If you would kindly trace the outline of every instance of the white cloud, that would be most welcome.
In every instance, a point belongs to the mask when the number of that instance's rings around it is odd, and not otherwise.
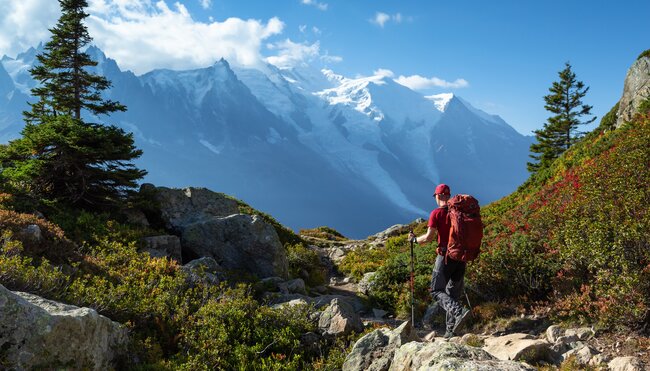
[[[334,56],[330,55],[326,52],[325,54],[320,56],[321,61],[322,61],[326,64],[339,63],[343,61],[343,58],[339,56]]]
[[[138,74],[144,73],[156,68],[185,69],[204,67],[212,64],[221,57],[236,65],[252,66],[262,63],[261,46],[267,39],[282,32],[284,28],[284,23],[275,17],[265,21],[249,19],[231,18],[221,21],[200,22],[194,19],[180,2],[175,2],[170,8],[165,0],[89,0],[89,6],[86,10],[90,15],[85,21],[94,44],[98,46],[111,58],[115,59],[122,69],[129,69]],[[0,0],[0,54],[14,55],[42,41],[47,41],[50,36],[48,29],[54,26],[60,14],[58,2],[51,0],[32,0],[10,1]]]
[[[377,12],[374,19],[371,20],[371,22],[376,24],[383,28],[385,23],[390,20],[390,16],[388,14],[380,12]]]
[[[459,78],[452,82],[446,81],[437,77],[433,77],[429,78],[418,75],[406,76],[400,75],[395,81],[400,84],[408,87],[414,90],[419,90],[437,87],[446,88],[463,88],[469,86],[469,84],[465,79]]]
[[[0,56],[4,54],[8,55],[12,57],[30,47],[35,46],[40,42],[46,40],[50,35],[48,28],[52,27],[60,16],[59,3],[51,0],[0,0]]]
[[[320,47],[320,42],[316,42],[312,44],[304,43],[298,43],[294,42],[287,38],[286,40],[267,45],[267,48],[278,51],[277,55],[265,58],[267,62],[281,68],[288,68],[301,65],[306,64],[315,60],[319,60],[325,63],[337,63],[342,61],[342,58],[337,56],[330,56],[327,52],[321,56]]]
[[[373,18],[369,20],[372,23],[377,25],[382,28],[390,21],[399,24],[405,21],[409,21],[409,22],[413,21],[413,17],[405,17],[400,13],[396,13],[392,15],[385,13],[381,12],[377,12]]]
[[[211,6],[211,0],[199,0],[200,4],[203,9],[209,9]]]
[[[375,76],[381,76],[385,77],[392,78],[394,75],[393,71],[387,69],[383,69],[381,68],[374,71],[374,73]]]
[[[95,43],[112,58],[116,59],[121,68],[131,69],[136,73],[143,73],[156,68],[184,69],[204,67],[213,63],[221,57],[236,65],[253,66],[262,62],[260,47],[265,39],[282,32],[284,25],[278,18],[272,18],[265,23],[258,20],[244,20],[237,18],[229,18],[221,22],[213,21],[206,23],[194,20],[184,6],[177,2],[172,9],[163,1],[157,1],[154,6],[150,1],[120,0],[93,0],[89,11],[91,15],[86,22]]]
[[[306,32],[307,26],[308,25],[299,25],[299,31],[304,34]]]
[[[326,3],[322,3],[315,0],[301,0],[302,4],[315,6],[317,8],[320,10],[324,11],[327,10],[328,6],[328,4]]]
[[[297,43],[288,39],[280,42],[272,42],[272,37],[281,34],[285,26],[281,20],[275,17],[265,21],[261,20],[233,18],[217,21],[196,21],[182,3],[163,0],[88,0],[89,5],[86,11],[90,14],[86,23],[94,44],[101,48],[109,57],[116,60],[120,67],[141,74],[159,68],[166,68],[179,70],[206,67],[223,57],[234,65],[255,67],[267,61],[281,66],[294,65],[314,60],[324,63],[334,63],[342,61],[341,57],[328,55],[327,51],[321,54],[320,43]],[[10,1],[0,0],[0,56],[4,53],[13,56],[42,41],[47,41],[50,36],[48,29],[54,26],[60,14],[58,2],[51,0],[32,0]],[[301,32],[321,33],[317,27],[299,26]],[[271,45],[270,50],[261,50],[266,43]],[[199,0],[206,4],[213,1]]]

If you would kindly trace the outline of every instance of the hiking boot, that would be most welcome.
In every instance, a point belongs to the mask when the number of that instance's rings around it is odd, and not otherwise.
[[[454,333],[451,331],[446,331],[444,335],[444,338],[447,339],[452,339],[450,338],[454,337]]]
[[[455,323],[452,332],[455,333],[466,324],[468,319],[469,319],[470,310],[466,308],[463,308],[460,314],[455,317]]]

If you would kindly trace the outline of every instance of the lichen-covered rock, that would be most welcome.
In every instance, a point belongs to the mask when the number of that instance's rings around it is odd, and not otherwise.
[[[599,351],[592,347],[588,345],[584,345],[579,347],[572,349],[562,355],[562,359],[565,360],[569,359],[570,357],[574,357],[577,363],[581,365],[586,365],[590,364],[593,357],[600,353]]]
[[[420,340],[410,322],[405,322],[393,330],[386,328],[380,328],[364,336],[355,343],[347,357],[341,370],[346,371],[369,370],[371,371],[388,370],[391,365],[395,351],[405,344],[414,341]]]
[[[610,371],[641,371],[646,370],[645,366],[639,358],[631,356],[625,357],[617,357],[611,360],[608,365]]]
[[[98,314],[95,310],[88,308],[81,308],[52,301],[27,293],[12,292],[0,285],[0,348],[3,352],[2,366],[11,369],[23,370],[34,369],[52,369],[56,368],[104,370],[114,368],[114,361],[120,348],[124,347],[128,339],[126,330],[118,323]]]
[[[411,342],[401,346],[395,353],[389,369],[391,371],[415,371],[419,370],[423,371],[446,370],[478,370],[523,371],[536,370],[533,367],[513,361],[498,360],[486,352],[481,349],[451,342],[440,341],[431,343]]]
[[[357,288],[357,292],[362,293],[360,294],[368,295],[371,291],[373,287],[374,283],[374,279],[376,275],[376,272],[366,272],[362,278],[359,282]]]
[[[558,325],[552,325],[547,328],[547,329],[545,333],[546,335],[546,339],[551,343],[556,343],[558,339],[559,338],[565,334],[565,329]]]
[[[318,326],[323,335],[339,336],[349,334],[353,332],[359,332],[363,331],[363,324],[360,318],[351,305],[343,301],[339,301],[338,299],[333,299],[328,307],[320,315]]]
[[[516,333],[503,336],[486,338],[483,349],[495,357],[501,360],[515,360],[538,361],[542,360],[553,361],[554,358],[550,349],[551,344],[544,340],[537,339],[530,335],[521,333]]]
[[[630,122],[639,109],[642,102],[650,97],[650,57],[646,56],[637,60],[628,71],[625,81],[623,94],[620,101],[617,117],[616,128],[618,128],[626,122]]]

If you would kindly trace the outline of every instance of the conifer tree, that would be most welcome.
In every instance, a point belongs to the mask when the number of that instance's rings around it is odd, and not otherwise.
[[[59,0],[62,13],[56,26],[51,29],[52,37],[45,47],[45,52],[37,56],[39,64],[30,71],[39,84],[31,91],[38,100],[31,105],[31,111],[24,112],[26,124],[21,137],[0,148],[0,175],[6,188],[12,192],[48,203],[53,202],[96,209],[116,206],[137,185],[136,181],[147,173],[135,167],[131,162],[143,153],[134,146],[132,134],[128,134],[116,126],[85,122],[86,117],[93,117],[127,109],[120,103],[102,99],[101,92],[111,87],[109,80],[86,69],[97,64],[82,49],[92,41],[83,21],[88,15],[83,11],[87,4],[86,0]]]
[[[582,100],[589,90],[582,81],[577,80],[569,62],[567,62],[564,69],[558,73],[560,79],[552,84],[549,95],[544,96],[545,103],[545,109],[554,114],[548,120],[541,129],[534,131],[537,142],[531,145],[530,150],[533,153],[529,156],[536,161],[528,163],[528,170],[533,173],[548,166],[553,160],[557,158],[580,138],[583,134],[578,131],[578,126],[594,122],[596,116],[584,122],[579,119],[583,116],[591,114],[592,106],[583,104]]]
[[[117,102],[102,99],[101,92],[111,87],[111,83],[104,77],[90,72],[85,67],[93,67],[97,65],[83,49],[92,40],[83,21],[89,15],[83,11],[87,4],[87,0],[59,0],[62,14],[56,26],[50,30],[52,37],[50,41],[46,43],[44,53],[37,55],[38,65],[30,70],[33,78],[41,84],[32,90],[32,95],[39,99],[36,103],[32,104],[32,112],[24,112],[27,122],[41,122],[43,118],[65,114],[72,115],[75,119],[80,120],[82,109],[88,110],[91,114],[109,114],[116,111],[125,111],[126,107]]]

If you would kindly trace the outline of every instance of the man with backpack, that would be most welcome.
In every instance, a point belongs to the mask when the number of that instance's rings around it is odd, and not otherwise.
[[[408,239],[422,245],[432,241],[437,230],[437,256],[432,275],[431,286],[432,296],[446,312],[446,329],[445,338],[450,338],[455,335],[459,328],[464,325],[469,316],[470,310],[462,306],[459,301],[463,290],[466,261],[474,259],[478,253],[478,247],[474,248],[476,242],[472,241],[472,249],[460,248],[458,230],[467,230],[475,235],[479,234],[478,228],[480,224],[480,234],[478,241],[479,247],[482,234],[482,226],[478,212],[478,225],[472,220],[463,228],[458,227],[462,220],[455,209],[453,215],[449,215],[450,189],[446,184],[440,184],[436,187],[434,195],[438,208],[431,212],[428,222],[428,229],[425,235],[417,237],[411,232]],[[457,203],[464,197],[470,198],[477,204],[471,208],[478,208],[478,203],[473,197],[465,195],[458,195],[452,200]],[[453,245],[454,249],[448,251],[448,247]],[[450,246],[450,236],[453,240]],[[454,231],[451,230],[454,223]],[[472,240],[476,239],[473,235]]]

